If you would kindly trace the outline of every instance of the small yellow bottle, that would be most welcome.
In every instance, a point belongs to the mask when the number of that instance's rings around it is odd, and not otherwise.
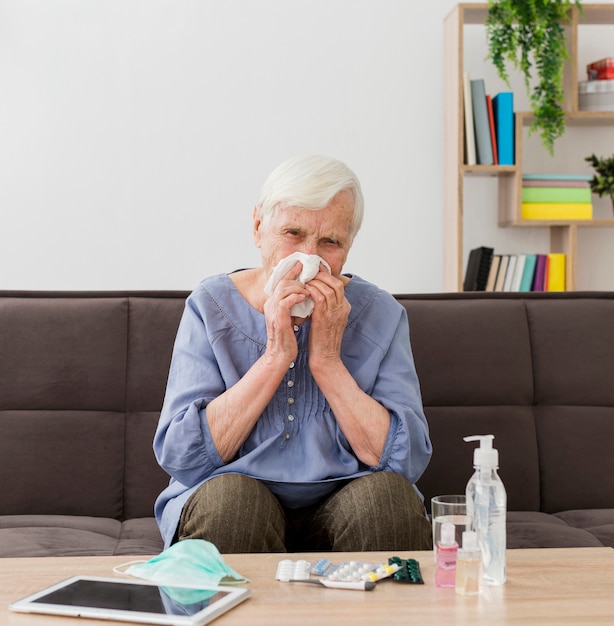
[[[481,554],[477,542],[477,533],[473,531],[464,531],[462,535],[462,547],[457,552],[456,575],[455,590],[457,594],[464,595],[475,595],[481,592]]]

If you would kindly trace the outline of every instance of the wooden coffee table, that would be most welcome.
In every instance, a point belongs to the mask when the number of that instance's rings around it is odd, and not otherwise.
[[[251,598],[213,622],[222,626],[238,625],[343,626],[390,624],[465,624],[469,625],[528,624],[614,624],[614,550],[609,548],[508,550],[508,581],[503,587],[488,587],[477,597],[460,597],[451,589],[437,588],[434,584],[434,566],[432,552],[397,553],[400,558],[416,558],[420,563],[425,585],[416,585],[382,582],[371,592],[330,589],[313,585],[275,581],[277,564],[281,558],[305,558],[313,563],[324,556],[336,563],[351,559],[372,562],[386,562],[390,553],[342,553],[287,555],[225,555],[226,562],[250,580]],[[61,558],[0,558],[0,624],[12,626],[76,626],[82,624],[110,623],[93,620],[12,613],[7,609],[10,602],[57,581],[78,574],[113,576],[113,567],[127,561],[131,557],[65,557]]]

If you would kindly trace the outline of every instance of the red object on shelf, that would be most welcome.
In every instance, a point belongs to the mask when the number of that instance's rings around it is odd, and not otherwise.
[[[614,57],[608,57],[587,65],[587,72],[588,80],[605,80],[614,79]]]

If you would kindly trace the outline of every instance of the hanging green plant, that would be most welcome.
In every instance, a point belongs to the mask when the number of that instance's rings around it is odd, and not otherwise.
[[[488,58],[492,60],[501,78],[510,85],[506,62],[510,62],[523,74],[533,113],[535,117],[529,129],[530,134],[539,129],[543,144],[552,156],[554,148],[554,141],[565,133],[565,114],[562,107],[563,97],[563,74],[564,62],[569,58],[563,25],[570,22],[570,7],[575,4],[581,12],[582,8],[580,0],[489,0],[486,27],[489,50]],[[530,88],[534,69],[537,82]]]

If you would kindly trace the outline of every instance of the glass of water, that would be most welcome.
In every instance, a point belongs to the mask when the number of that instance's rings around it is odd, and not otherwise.
[[[433,548],[435,554],[437,545],[441,538],[441,528],[444,523],[452,523],[455,527],[455,539],[459,546],[462,546],[462,533],[466,530],[471,530],[471,520],[467,514],[466,501],[465,495],[444,495],[433,497],[431,501],[431,514],[433,533]]]

